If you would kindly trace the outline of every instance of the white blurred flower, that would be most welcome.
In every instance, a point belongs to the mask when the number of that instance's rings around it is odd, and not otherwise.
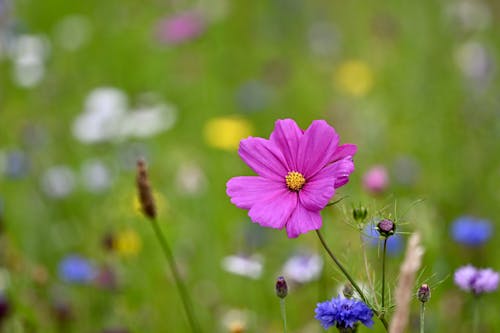
[[[222,317],[222,325],[226,331],[232,333],[236,333],[245,332],[248,324],[249,319],[249,315],[248,311],[236,309],[231,309],[224,313]]]
[[[41,183],[43,191],[49,196],[55,198],[63,198],[71,194],[74,189],[75,185],[75,178],[74,174],[72,170],[65,166],[54,166],[45,171],[42,177],[42,183]]]
[[[83,184],[88,191],[93,192],[101,192],[109,188],[111,181],[111,175],[109,170],[103,162],[96,160],[92,160],[84,163],[82,167],[81,173],[83,181]]]
[[[136,137],[143,138],[152,136],[169,129],[173,126],[176,120],[176,110],[172,105],[164,104],[160,104],[147,107],[143,107],[129,112],[123,117],[120,130],[121,137]]]
[[[177,172],[176,179],[176,186],[179,192],[186,195],[197,195],[205,189],[206,185],[206,178],[203,172],[202,168],[195,164],[184,164],[186,165],[181,165]]]
[[[76,138],[85,143],[93,143],[100,142],[112,139],[117,135],[119,128],[119,124],[128,107],[127,98],[126,94],[122,91],[116,88],[110,87],[101,87],[93,90],[86,99],[84,112],[77,117],[73,124],[73,133]]]
[[[29,88],[35,86],[43,79],[45,72],[45,60],[49,53],[50,47],[48,39],[44,36],[38,35],[20,35],[15,41],[11,53],[11,58],[14,64],[13,69],[13,79],[18,86]]]
[[[452,19],[452,24],[456,24],[462,29],[466,31],[478,31],[486,29],[491,25],[492,18],[490,8],[484,3],[481,1],[462,0],[462,1],[455,2],[447,7],[447,15]]]
[[[253,279],[257,279],[261,276],[263,269],[262,258],[257,255],[250,256],[238,255],[231,255],[223,258],[222,262],[222,266],[226,271],[234,274],[248,277]]]
[[[77,116],[73,124],[73,133],[76,138],[84,143],[95,143],[120,139],[125,139],[129,137],[137,137],[142,138],[152,136],[169,129],[174,125],[177,115],[176,109],[171,105],[165,103],[159,102],[131,110],[129,108],[126,94],[122,91],[116,88],[110,87],[101,87],[93,90],[86,99],[84,112]]]
[[[300,255],[295,255],[288,259],[283,268],[283,274],[285,278],[293,281],[299,283],[304,283],[312,281],[318,279],[322,271],[323,267],[323,262],[322,257],[316,254],[298,254]]]
[[[486,48],[482,43],[475,41],[470,41],[461,45],[455,52],[455,59],[458,66],[465,77],[478,82],[486,81],[492,76],[493,58]]]
[[[57,43],[64,49],[70,51],[75,51],[79,49],[89,41],[92,30],[92,25],[90,21],[87,17],[80,15],[71,15],[65,17],[57,23],[54,29],[54,36]]]

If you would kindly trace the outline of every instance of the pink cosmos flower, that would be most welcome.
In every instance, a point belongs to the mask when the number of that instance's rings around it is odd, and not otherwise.
[[[168,44],[178,44],[195,38],[202,34],[205,29],[205,23],[201,16],[197,13],[192,11],[188,11],[163,20],[158,24],[158,35],[160,40]]]
[[[274,129],[269,139],[250,137],[240,142],[239,154],[243,161],[259,176],[248,176],[234,177],[227,182],[227,193],[233,204],[240,208],[249,210],[248,214],[252,221],[266,227],[278,229],[286,228],[288,237],[294,238],[311,230],[318,230],[322,225],[320,211],[326,206],[335,193],[335,189],[346,184],[354,168],[352,157],[357,151],[356,145],[350,144],[338,145],[339,137],[333,127],[323,120],[315,120],[305,132],[291,119],[277,120]]]

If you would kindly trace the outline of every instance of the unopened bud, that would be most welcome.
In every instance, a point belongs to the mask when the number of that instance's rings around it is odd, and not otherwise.
[[[276,294],[279,298],[283,298],[282,299],[286,297],[288,293],[288,289],[287,284],[284,278],[285,277],[279,276],[276,282]]]
[[[430,287],[427,285],[429,284],[424,284],[418,289],[417,293],[417,297],[420,302],[424,303],[428,301],[430,301],[429,300],[431,296]]]
[[[352,285],[353,284],[347,283],[343,286],[342,292],[345,298],[351,299],[353,297],[354,293],[354,289]]]
[[[353,218],[358,222],[362,222],[366,219],[368,212],[367,208],[363,206],[358,206],[360,207],[353,208],[352,215],[353,213]]]
[[[9,300],[5,295],[1,294],[0,295],[0,323],[8,316],[11,310],[11,304]]]
[[[142,211],[148,218],[152,219],[156,219],[156,208],[153,196],[146,169],[145,163],[141,158],[137,163],[137,178],[136,178],[138,193]]]
[[[376,228],[380,235],[383,237],[387,238],[391,236],[395,233],[396,227],[396,226],[393,221],[392,221],[388,219],[383,219],[378,223]]]

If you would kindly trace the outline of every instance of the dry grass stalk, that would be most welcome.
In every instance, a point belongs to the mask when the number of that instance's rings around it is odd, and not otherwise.
[[[404,261],[401,266],[399,280],[395,293],[395,298],[396,310],[390,325],[389,332],[392,333],[403,333],[408,325],[410,310],[410,303],[414,294],[413,292],[416,274],[420,267],[424,249],[420,244],[420,234],[417,232],[410,237],[408,244]]]
[[[148,218],[152,219],[156,219],[156,207],[153,196],[151,186],[149,181],[145,164],[144,160],[141,159],[137,161],[137,175],[136,182],[142,211]]]

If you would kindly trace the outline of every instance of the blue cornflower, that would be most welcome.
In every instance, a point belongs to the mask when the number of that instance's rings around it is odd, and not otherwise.
[[[403,249],[404,243],[402,236],[397,233],[387,238],[387,255],[397,255]],[[380,239],[380,235],[376,228],[376,226],[370,223],[365,226],[363,233],[363,238],[365,243],[375,247],[379,244]]]
[[[366,304],[361,301],[353,299],[341,298],[339,295],[338,297],[326,302],[318,303],[315,311],[316,315],[315,317],[325,329],[335,325],[336,327],[343,328],[349,327],[352,328],[360,321],[369,328],[373,325],[373,312]]]
[[[96,270],[89,261],[77,255],[71,255],[66,257],[60,262],[59,267],[59,277],[63,280],[67,282],[74,283],[87,283],[91,281],[96,275]]]
[[[485,243],[490,237],[492,233],[492,227],[491,223],[487,220],[480,219],[468,216],[462,216],[454,221],[451,227],[451,233],[454,240],[459,243],[469,246],[479,246]]]

